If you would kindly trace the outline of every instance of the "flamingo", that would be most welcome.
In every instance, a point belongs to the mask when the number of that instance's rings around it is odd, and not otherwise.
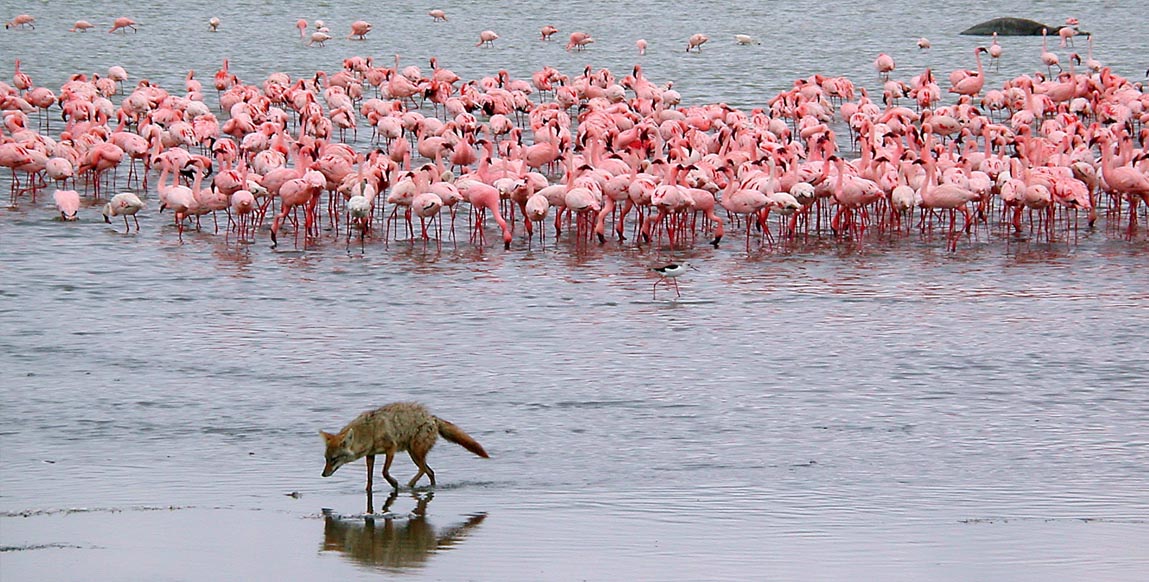
[[[276,248],[278,244],[277,234],[283,220],[287,217],[288,213],[300,206],[305,206],[305,231],[310,233],[315,220],[314,207],[320,194],[326,185],[326,179],[322,173],[314,170],[306,170],[302,177],[289,180],[281,185],[279,192],[281,203],[281,210],[274,220],[270,230],[272,242],[271,248]],[[296,228],[296,236],[298,236],[298,228]]]
[[[426,190],[418,194],[412,199],[411,206],[412,213],[420,218],[423,240],[429,240],[426,223],[428,219],[435,220],[437,219],[443,206],[443,202],[441,198],[433,192]]]
[[[68,221],[76,221],[78,218],[77,214],[80,206],[80,196],[78,192],[74,190],[56,190],[53,194],[53,198],[59,212],[61,220]]]
[[[11,20],[5,23],[5,29],[16,28],[28,28],[35,29],[34,23],[36,18],[28,14],[20,14]]]
[[[1052,77],[1051,66],[1058,66],[1060,72],[1062,69],[1059,63],[1059,59],[1057,55],[1048,51],[1047,46],[1047,29],[1042,28],[1042,35],[1043,39],[1042,46],[1042,51],[1040,56],[1041,60],[1047,67],[1047,71],[1050,77]]]
[[[307,44],[307,46],[312,46],[317,43],[320,47],[325,47],[325,42],[332,39],[331,35],[325,32],[320,31],[316,31],[311,34],[310,39]]]
[[[71,29],[69,29],[69,32],[86,32],[90,29],[95,27],[91,22],[84,20],[77,20]]]
[[[758,212],[765,208],[769,202],[766,195],[757,189],[744,187],[739,181],[732,166],[728,166],[727,170],[730,174],[727,186],[721,197],[720,205],[729,213],[739,215],[744,215],[747,221],[746,238],[746,251],[750,250],[751,229],[754,222],[750,220],[750,216],[757,216]]]
[[[177,228],[179,239],[182,243],[182,236],[185,218],[195,210],[196,202],[193,189],[187,186],[175,184],[176,177],[170,163],[165,163],[156,188],[160,196],[160,211],[171,208],[174,215],[174,221]],[[197,170],[195,188],[199,189],[199,182],[202,178],[203,173]],[[172,175],[173,184],[169,186],[164,183],[169,174]]]
[[[1130,219],[1128,231],[1131,235],[1136,230],[1137,218],[1137,207],[1140,202],[1149,203],[1149,175],[1131,166],[1119,165],[1113,155],[1109,139],[1105,137],[1100,137],[1102,159],[1101,168],[1107,191],[1115,195],[1124,197],[1128,200],[1130,207]]]
[[[911,162],[902,162],[898,169],[898,183],[893,189],[890,194],[890,200],[892,215],[897,228],[900,228],[902,217],[911,211],[918,203],[916,191],[906,183],[906,173],[903,167]]]
[[[74,179],[75,173],[75,168],[70,160],[59,156],[50,158],[46,161],[44,170],[49,179],[63,184],[70,180]]]
[[[128,81],[128,74],[122,66],[114,65],[108,68],[108,78],[115,82],[119,85],[119,92],[123,94],[123,82]]]
[[[438,22],[440,21],[444,22],[448,20],[448,19],[444,11],[440,9],[433,9],[428,12],[428,15],[432,17],[434,21]]]
[[[924,182],[918,192],[921,207],[929,209],[944,209],[950,211],[949,245],[951,250],[956,250],[957,239],[955,235],[956,219],[953,212],[960,211],[965,219],[962,231],[968,232],[972,223],[967,203],[978,199],[977,195],[967,188],[948,183],[937,185],[935,180],[936,162],[930,157],[926,157],[924,162],[926,167],[926,174]]]
[[[490,30],[485,30],[480,33],[479,37],[479,41],[475,46],[493,46],[493,42],[500,37],[494,32]]]
[[[702,45],[708,42],[709,38],[707,35],[700,33],[695,33],[688,40],[687,52],[694,50],[701,52]]]
[[[874,66],[878,73],[880,78],[887,80],[889,79],[889,73],[895,70],[895,63],[892,57],[885,53],[880,53],[874,61]]]
[[[470,203],[473,209],[479,213],[475,221],[475,236],[482,238],[483,220],[489,210],[501,230],[505,249],[509,250],[513,238],[512,233],[505,220],[502,216],[499,209],[500,192],[494,187],[474,179],[460,179],[456,184],[459,190]]]
[[[854,175],[847,176],[844,159],[831,156],[830,160],[834,161],[837,167],[837,180],[832,194],[839,208],[833,217],[831,223],[832,229],[837,232],[844,232],[852,228],[860,235],[862,231],[862,227],[854,217],[854,211],[859,210],[864,212],[865,208],[877,201],[883,194],[880,188],[873,181]],[[844,215],[846,222],[846,227],[841,227],[841,219]]]
[[[135,194],[131,192],[121,192],[112,197],[110,201],[104,206],[101,212],[106,223],[111,223],[111,217],[118,216],[123,216],[125,224],[125,233],[130,232],[130,228],[127,219],[128,216],[132,216],[135,222],[137,233],[139,230],[139,224],[137,214],[141,209],[145,208],[144,202]]]
[[[221,20],[217,17],[213,17],[208,20],[209,32],[217,32],[221,24]]]
[[[648,44],[646,40],[641,38],[635,41],[636,46],[638,50],[640,56],[645,54]]]
[[[351,24],[351,32],[347,38],[357,40],[365,40],[365,36],[372,30],[373,25],[365,21],[359,20],[361,21],[356,21]]]
[[[1099,73],[1102,68],[1102,64],[1093,58],[1093,35],[1089,34],[1087,38],[1088,44],[1087,58],[1085,62],[1086,66],[1094,73]]]
[[[134,32],[138,32],[137,28],[138,24],[133,19],[126,17],[118,17],[113,21],[113,25],[109,32],[112,33],[119,31],[124,32],[129,28]]]
[[[1000,58],[1003,54],[1003,50],[997,39],[997,33],[994,31],[991,43],[987,51],[994,65],[996,70],[1000,68]]]
[[[247,182],[248,188],[241,189],[234,192],[230,198],[230,210],[234,214],[238,240],[245,241],[252,214],[256,211],[258,204],[255,195],[250,188],[252,182]]]
[[[961,95],[976,97],[983,87],[985,82],[985,77],[982,63],[980,59],[980,54],[988,50],[984,47],[978,47],[974,50],[977,67],[977,73],[967,76],[953,83],[953,86],[948,91]]]
[[[929,39],[925,37],[920,37],[917,41],[917,47],[922,51],[930,49],[932,45]]]
[[[577,51],[583,51],[587,45],[596,41],[587,33],[581,31],[571,32],[568,43],[565,47],[565,50],[569,51],[573,49]]]
[[[533,224],[542,222],[546,219],[549,212],[550,205],[549,201],[545,195],[536,192],[528,197],[523,208],[525,222],[529,236],[533,235]],[[540,240],[545,237],[545,228],[540,228]]]
[[[1073,41],[1073,37],[1077,35],[1079,31],[1075,25],[1067,25],[1060,28],[1059,27],[1058,34],[1060,38],[1060,47],[1064,48],[1068,46],[1070,47],[1074,46]]]
[[[550,40],[550,37],[559,32],[559,29],[551,25],[546,25],[541,28],[541,38],[544,42]]]
[[[749,35],[741,34],[735,34],[734,36],[736,41],[738,45],[761,45],[761,42],[757,40],[753,37]]]
[[[91,172],[95,195],[99,198],[101,178],[107,170],[117,168],[122,161],[125,153],[123,149],[111,142],[104,142],[91,147],[79,165],[77,173],[82,174],[86,172]]]
[[[29,75],[28,75],[21,70],[21,61],[17,58],[14,63],[13,85],[18,89],[22,91],[27,91],[33,87],[34,85]]]

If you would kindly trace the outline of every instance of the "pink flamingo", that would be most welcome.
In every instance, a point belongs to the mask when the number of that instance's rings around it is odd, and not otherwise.
[[[134,32],[138,32],[137,28],[138,24],[133,19],[126,17],[118,17],[113,22],[113,27],[109,30],[109,34],[118,31],[126,32],[126,30],[130,28]]]
[[[411,221],[411,208],[414,197],[418,194],[419,189],[413,172],[406,172],[402,177],[396,180],[385,202],[393,205],[392,211],[385,223],[385,237],[390,235],[390,222],[397,217],[399,211],[402,207],[407,224],[407,232],[410,237],[415,237]],[[398,236],[398,226],[396,226],[396,236]],[[405,143],[406,140],[399,140]]]
[[[160,196],[160,212],[168,208],[172,209],[179,238],[181,242],[185,219],[195,210],[196,203],[192,188],[182,185],[175,184],[175,176],[178,172],[173,171],[172,165],[165,162],[156,189]],[[168,175],[172,175],[173,183],[170,187],[165,182]],[[197,171],[196,181],[202,180],[202,172]],[[196,188],[200,187],[196,183]]]
[[[853,175],[847,176],[846,165],[843,159],[831,156],[831,160],[835,161],[837,169],[837,179],[833,194],[835,201],[839,207],[831,221],[831,228],[836,232],[841,233],[853,229],[860,237],[864,230],[860,224],[861,220],[854,217],[854,212],[859,210],[864,212],[865,208],[882,198],[882,191],[873,181]],[[844,215],[847,224],[842,226],[841,219]]]
[[[255,196],[252,191],[246,188],[238,190],[231,195],[230,208],[235,217],[235,223],[238,237],[241,242],[247,239],[251,225],[252,216],[257,208],[257,202]]]
[[[5,23],[5,29],[16,28],[20,28],[22,29],[26,27],[33,29],[35,29],[34,23],[36,18],[28,14],[20,14],[11,20]]]
[[[687,52],[694,50],[701,52],[702,45],[708,42],[709,38],[707,35],[700,33],[695,33],[688,40],[688,45],[686,51]]]
[[[994,65],[996,70],[1000,68],[1000,58],[1003,54],[1003,50],[997,39],[997,34],[995,31],[990,45],[987,51]]]
[[[351,24],[351,32],[348,36],[347,39],[365,40],[365,35],[372,31],[373,25],[365,21],[359,20],[361,21],[356,21]]]
[[[448,20],[448,19],[444,11],[440,9],[433,9],[428,12],[428,15],[432,17],[434,21],[438,22],[440,21],[444,22]]]
[[[443,201],[438,195],[428,189],[425,189],[420,192],[412,199],[411,210],[414,215],[420,218],[422,233],[422,239],[425,241],[430,239],[427,230],[427,220],[437,221],[443,206]],[[441,227],[441,223],[437,223]]]
[[[968,207],[969,202],[977,200],[978,196],[967,188],[948,183],[937,185],[935,176],[936,164],[932,157],[927,156],[924,161],[926,168],[926,174],[924,182],[918,192],[921,207],[927,209],[944,209],[950,212],[949,242],[948,246],[950,250],[956,250],[957,241],[956,236],[956,218],[953,212],[960,211],[965,219],[962,231],[968,232],[972,222]]]
[[[767,196],[757,189],[743,187],[738,178],[733,166],[734,162],[730,161],[726,169],[729,174],[727,186],[721,197],[720,205],[729,213],[744,216],[747,222],[746,239],[746,249],[748,253],[750,249],[751,230],[753,223],[750,216],[756,216],[758,212],[767,206],[768,202]]]
[[[298,19],[295,25],[299,32],[300,40],[306,40],[306,31],[308,28],[308,22],[304,19]]]
[[[460,179],[456,184],[459,190],[470,203],[472,207],[477,213],[473,236],[482,241],[483,225],[487,211],[490,211],[501,230],[505,249],[509,250],[513,237],[511,231],[501,213],[499,208],[500,192],[494,187],[474,179]]]
[[[128,80],[128,74],[124,68],[124,67],[118,65],[114,65],[108,68],[108,78],[115,82],[119,85],[119,92],[123,94],[123,83]]]
[[[78,173],[82,174],[86,172],[91,172],[95,196],[99,198],[101,187],[101,177],[109,170],[117,168],[122,162],[124,155],[124,150],[111,142],[104,142],[95,145],[90,148],[78,167]]]
[[[95,27],[91,22],[84,20],[80,20],[75,22],[73,26],[68,32],[86,32],[90,29]]]
[[[25,93],[25,100],[30,104],[41,110],[41,121],[46,124],[48,121],[47,110],[57,103],[57,97],[51,90],[45,87],[34,87]]]
[[[552,25],[546,25],[541,28],[541,38],[544,42],[550,40],[550,37],[559,32],[559,29]]]
[[[885,53],[880,53],[874,61],[874,66],[880,77],[888,81],[890,73],[895,70],[895,63],[892,57]]]
[[[305,206],[305,232],[310,233],[314,224],[314,208],[319,196],[326,184],[326,178],[319,172],[312,170],[307,170],[301,178],[289,180],[282,185],[279,190],[279,196],[281,200],[281,210],[274,220],[271,229],[272,248],[278,247],[277,234],[282,222],[290,212],[300,206]],[[298,237],[299,230],[296,224],[296,237]]]
[[[540,193],[535,193],[528,198],[523,208],[524,216],[524,222],[527,228],[529,238],[533,236],[533,224],[545,221],[549,212],[550,204],[546,196]],[[545,228],[539,228],[541,242],[545,239]]]
[[[955,82],[949,90],[952,93],[974,97],[978,96],[984,85],[985,81],[985,77],[982,63],[980,59],[980,54],[988,50],[983,47],[977,47],[974,52],[977,65],[977,71],[975,74],[966,76]]]
[[[1052,77],[1051,66],[1058,66],[1060,72],[1062,69],[1059,63],[1059,59],[1057,55],[1048,51],[1047,46],[1047,29],[1043,29],[1042,32],[1043,41],[1042,46],[1042,51],[1040,57],[1042,61],[1047,67],[1047,71],[1050,77]]]
[[[587,32],[577,31],[571,33],[568,44],[565,46],[565,50],[569,51],[573,49],[577,51],[581,51],[585,49],[586,45],[596,42]]]
[[[34,85],[29,75],[28,75],[21,70],[21,61],[17,58],[14,64],[13,85],[18,89],[22,91],[26,91],[32,88]]]
[[[1068,102],[1076,96],[1077,92],[1077,78],[1074,65],[1080,62],[1080,57],[1075,53],[1070,56],[1069,65],[1069,72],[1060,74],[1058,78],[1064,78],[1065,82],[1051,83],[1044,84],[1044,93],[1052,102],[1057,103]],[[1037,91],[1042,93],[1042,88]]]
[[[581,177],[571,182],[564,196],[564,205],[569,213],[574,213],[576,218],[576,231],[581,241],[585,232],[589,236],[588,227],[590,223],[590,219],[598,214],[602,208],[602,194],[600,189],[593,179]]]
[[[74,190],[56,190],[53,194],[53,198],[57,208],[60,213],[61,220],[68,221],[74,221],[78,219],[77,215],[80,205],[80,194]]]
[[[1113,156],[1109,138],[1102,136],[1098,138],[1101,144],[1102,163],[1101,168],[1107,191],[1114,195],[1124,197],[1128,200],[1130,207],[1130,219],[1128,231],[1131,235],[1136,230],[1137,218],[1137,207],[1140,202],[1149,203],[1149,176],[1132,166],[1118,165]]]
[[[636,46],[638,50],[640,56],[645,55],[646,50],[648,46],[647,40],[641,38],[635,41]]]
[[[479,37],[479,41],[475,46],[493,46],[493,42],[500,37],[494,32],[490,30],[485,30],[480,33]]]
[[[650,242],[652,229],[665,221],[669,241],[672,247],[676,244],[678,229],[678,219],[693,207],[693,198],[687,193],[687,188],[679,183],[679,174],[683,173],[683,167],[677,165],[672,168],[668,177],[659,185],[655,188],[651,196],[651,203],[657,210],[656,216],[644,223],[641,232],[644,241]]]
[[[1100,72],[1102,68],[1102,64],[1097,60],[1093,58],[1093,35],[1091,34],[1087,36],[1088,44],[1088,49],[1086,62],[1086,66],[1092,71],[1096,73]]]
[[[221,24],[221,20],[217,17],[211,17],[208,22],[209,32],[217,32]]]
[[[45,165],[45,173],[49,179],[62,184],[66,184],[68,180],[73,180],[75,175],[75,168],[70,160],[57,156],[48,159]]]
[[[311,34],[310,39],[307,44],[308,47],[317,44],[321,47],[325,47],[325,42],[333,38],[330,34],[322,31],[316,31]]]
[[[1073,37],[1077,35],[1079,31],[1075,25],[1067,25],[1062,27],[1057,31],[1060,38],[1060,47],[1064,48],[1068,46],[1070,47],[1074,46],[1073,41]]]

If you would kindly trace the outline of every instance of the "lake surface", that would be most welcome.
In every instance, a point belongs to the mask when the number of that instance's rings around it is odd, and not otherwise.
[[[1048,243],[983,233],[948,253],[943,237],[913,236],[858,245],[821,238],[745,251],[738,237],[720,248],[579,244],[564,238],[540,248],[459,242],[346,245],[332,235],[302,250],[245,243],[206,231],[177,237],[168,217],[144,210],[139,234],[116,232],[87,207],[76,224],[55,222],[49,197],[0,212],[0,570],[3,580],[308,579],[675,580],[1144,580],[1149,573],[1149,367],[1143,352],[1149,337],[1149,245],[1143,233],[1130,238],[1103,224]],[[1057,7],[1038,2],[970,3],[947,10],[915,3],[826,5],[810,2],[697,4],[650,2],[442,3],[451,20],[435,26],[423,6],[382,9],[370,3],[230,2],[212,12],[176,3],[157,8],[98,1],[88,7],[0,2],[0,18],[34,11],[38,30],[0,33],[0,55],[17,58],[38,83],[57,88],[70,73],[123,65],[131,74],[177,88],[190,67],[207,79],[225,57],[243,80],[335,69],[353,53],[422,64],[432,55],[467,79],[506,69],[521,77],[548,63],[574,75],[586,64],[626,72],[636,61],[635,38],[651,42],[643,63],[651,79],[674,82],[688,103],[722,101],[748,109],[810,73],[843,74],[876,89],[872,58],[885,49],[908,71],[969,67],[972,48],[986,39],[955,34],[978,21],[1010,14],[1057,24],[1072,13],[1098,37],[1094,56],[1132,79],[1144,72],[1144,20],[1135,1]],[[320,429],[337,430],[362,411],[396,400],[419,400],[475,437],[492,455],[484,460],[442,440],[429,458],[440,487],[401,492],[390,506],[377,478],[373,518],[366,518],[362,461],[323,480]],[[1008,38],[1002,69],[988,83],[1037,69],[1040,38]],[[535,39],[545,23],[591,32],[599,41],[581,55]],[[293,24],[299,18],[325,18],[337,38],[324,49],[301,47]],[[687,259],[698,268],[680,278],[682,298],[655,284],[649,266]],[[145,24],[136,35],[106,35],[111,18],[126,14]],[[342,41],[350,21],[362,18],[377,24],[365,43]],[[701,55],[685,55],[685,38],[699,30],[712,36]],[[484,27],[500,33],[495,49],[473,47]],[[84,35],[63,32],[82,17],[100,28]],[[415,468],[401,455],[392,471],[403,482]],[[736,47],[734,33],[755,34],[763,45]],[[205,32],[212,13],[224,21],[219,34]],[[931,37],[931,52],[917,52],[916,37]]]

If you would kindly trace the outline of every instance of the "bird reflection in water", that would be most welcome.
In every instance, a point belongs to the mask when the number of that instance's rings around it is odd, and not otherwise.
[[[420,567],[437,552],[451,548],[468,535],[469,531],[485,520],[486,514],[478,514],[455,526],[437,529],[426,519],[427,507],[433,497],[433,492],[424,492],[419,494],[411,493],[417,505],[406,518],[388,513],[398,496],[397,492],[390,494],[383,506],[380,515],[373,512],[372,501],[368,492],[368,514],[360,518],[344,518],[325,512],[324,540],[320,551],[339,551],[358,564],[390,570],[400,570]]]

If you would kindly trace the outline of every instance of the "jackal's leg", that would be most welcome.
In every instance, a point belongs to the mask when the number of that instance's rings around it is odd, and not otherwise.
[[[409,481],[409,487],[413,488],[420,478],[425,474],[428,476],[431,486],[435,486],[435,475],[433,470],[427,465],[426,460],[427,451],[419,451],[412,449],[408,451],[411,459],[419,469],[418,473]]]
[[[366,490],[369,494],[372,490],[373,480],[373,472],[375,457],[375,455],[367,455],[366,457],[367,479]]]
[[[385,460],[382,471],[384,477],[392,487],[393,489],[397,491],[399,487],[398,481],[390,475],[389,470],[394,458],[394,451],[387,451]]]

